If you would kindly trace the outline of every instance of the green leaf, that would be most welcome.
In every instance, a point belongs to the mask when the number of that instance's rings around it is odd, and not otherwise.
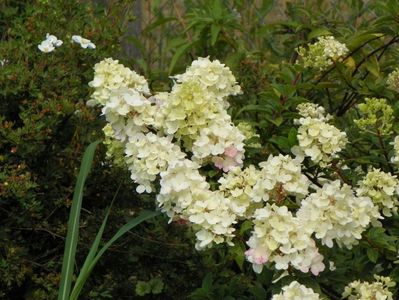
[[[177,49],[172,58],[169,67],[169,75],[171,75],[173,71],[176,64],[182,55],[186,52],[192,47],[194,43],[188,43],[182,45],[178,48]]]
[[[367,251],[367,255],[371,262],[376,263],[379,256],[379,254],[377,250],[373,248],[368,248]]]
[[[96,148],[100,141],[95,141],[87,147],[84,153],[79,172],[76,185],[74,191],[73,199],[68,224],[67,236],[65,246],[62,268],[60,286],[58,296],[58,300],[68,300],[71,288],[73,273],[74,269],[76,249],[78,240],[80,214],[82,203],[85,182],[90,171],[95,151]]]
[[[215,45],[219,34],[221,30],[221,26],[216,24],[212,24],[211,29],[211,45],[213,46]]]
[[[353,38],[348,40],[346,44],[350,50],[353,50],[364,44],[365,44],[378,38],[384,36],[384,34],[380,33],[364,33],[359,35],[358,35]]]
[[[321,36],[332,35],[331,31],[330,31],[326,28],[315,28],[317,29],[313,29],[308,35],[308,40],[311,40],[317,37]]]

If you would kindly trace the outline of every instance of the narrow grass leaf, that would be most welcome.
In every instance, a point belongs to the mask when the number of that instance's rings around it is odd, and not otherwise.
[[[82,160],[76,185],[75,186],[72,204],[68,224],[67,236],[65,246],[62,268],[60,286],[58,296],[58,300],[68,300],[71,288],[74,264],[75,260],[76,248],[78,240],[80,214],[85,182],[90,171],[96,147],[100,141],[97,141],[90,144],[86,149]]]
[[[142,222],[149,219],[155,217],[161,213],[157,211],[148,211],[144,210],[137,217],[132,219],[119,229],[115,235],[105,244],[91,261],[88,267],[86,267],[82,276],[79,275],[78,279],[72,292],[71,296],[69,300],[77,300],[80,293],[87,279],[97,263],[104,253],[108,250],[111,245],[127,232]]]

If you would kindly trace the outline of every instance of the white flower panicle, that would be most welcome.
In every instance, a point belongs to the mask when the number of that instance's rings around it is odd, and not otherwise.
[[[343,299],[354,300],[393,300],[393,293],[388,289],[395,287],[396,283],[389,277],[374,275],[376,281],[371,283],[367,282],[362,282],[358,280],[352,282],[346,286],[344,291],[342,295]]]
[[[230,209],[230,201],[220,193],[211,191],[209,185],[204,177],[200,175],[198,171],[199,165],[189,160],[176,160],[170,164],[167,170],[161,173],[161,178],[160,182],[161,188],[157,197],[157,201],[162,210],[172,219],[177,216],[189,221],[194,224],[193,228],[197,231],[196,234],[197,239],[196,248],[201,249],[209,247],[214,243],[218,244],[224,242],[230,243],[234,235],[235,228],[233,226],[236,222],[236,215]]]
[[[272,300],[319,300],[321,299],[319,294],[314,292],[311,288],[307,288],[307,287],[301,284],[296,281],[292,281],[289,285],[284,286],[281,293],[273,295]]]
[[[321,37],[318,37],[318,41],[313,44],[308,45],[308,49],[299,46],[298,53],[302,57],[304,67],[309,67],[318,69],[322,71],[326,69],[332,65],[348,53],[349,51],[345,44],[338,41],[332,36],[325,36]]]
[[[300,159],[302,159],[306,156],[316,163],[318,163],[323,166],[327,164],[346,146],[347,142],[346,133],[341,131],[332,125],[328,124],[327,121],[331,118],[329,115],[325,116],[322,109],[314,105],[300,105],[298,109],[302,117],[293,121],[298,125],[300,125],[298,129],[298,134],[297,136],[299,145],[292,148],[292,152]]]
[[[392,216],[392,213],[397,213],[399,204],[398,195],[399,185],[399,181],[396,175],[392,175],[389,173],[384,172],[379,169],[373,169],[367,173],[367,175],[359,183],[359,187],[356,192],[360,196],[367,196],[371,198],[375,205],[378,205],[383,215],[388,217]]]
[[[280,154],[277,156],[270,155],[267,161],[260,163],[261,172],[255,185],[253,188],[253,192],[252,197],[254,202],[265,201],[273,201],[279,203],[285,199],[288,195],[295,196],[299,199],[305,197],[308,193],[308,189],[310,182],[306,176],[301,171],[301,163],[297,160],[291,158],[290,156]]]
[[[378,210],[369,197],[356,197],[350,186],[344,184],[341,186],[340,180],[335,181],[325,183],[322,188],[311,194],[301,202],[301,206],[297,213],[297,217],[308,224],[313,230],[316,238],[321,240],[322,244],[332,248],[335,241],[340,247],[344,246],[351,249],[353,245],[356,245],[361,238],[363,233],[371,223],[377,223],[381,217]]]
[[[260,202],[254,202],[253,193],[253,188],[261,176],[261,171],[257,170],[254,165],[251,165],[243,170],[239,167],[235,167],[229,172],[224,174],[219,180],[219,190],[223,193],[226,198],[230,199],[231,204],[230,205],[232,211],[240,218],[247,219],[252,217],[253,213],[256,208],[260,208]]]
[[[129,88],[144,94],[150,94],[148,84],[144,77],[140,76],[140,75],[119,63],[119,61],[111,58],[107,58],[95,65],[94,68],[95,73],[94,78],[89,84],[89,86],[95,89],[90,99],[87,104],[91,106],[99,105],[104,106],[109,99],[112,91],[121,88]]]
[[[55,36],[48,33],[46,35],[46,39],[41,42],[38,46],[39,50],[45,53],[48,53],[54,51],[56,47],[59,47],[64,43]]]
[[[241,93],[241,89],[229,68],[222,64],[218,60],[210,61],[207,56],[206,58],[199,58],[192,62],[191,66],[187,68],[186,72],[183,74],[177,75],[173,77],[180,83],[189,82],[197,82],[216,98],[220,98],[222,99],[230,95],[236,95]]]
[[[279,270],[286,270],[290,265],[295,268],[305,273],[310,271],[315,275],[324,270],[323,257],[317,250],[314,240],[310,237],[313,232],[312,228],[308,227],[307,222],[302,222],[297,218],[293,217],[291,213],[286,206],[279,206],[267,204],[264,208],[257,209],[254,214],[254,227],[251,237],[247,243],[250,249],[245,252],[247,258],[253,265],[254,271],[260,273],[265,263],[270,262],[275,263],[275,268]]]
[[[82,48],[86,49],[95,49],[96,47],[94,43],[93,43],[89,40],[82,37],[78,35],[73,35],[71,39],[72,42],[79,44]]]

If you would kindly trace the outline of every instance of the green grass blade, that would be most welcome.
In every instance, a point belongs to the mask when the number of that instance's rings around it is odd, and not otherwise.
[[[91,262],[89,266],[81,276],[79,274],[79,279],[77,280],[74,288],[71,294],[70,300],[77,300],[80,293],[82,289],[84,284],[98,261],[111,245],[127,232],[142,222],[149,219],[154,217],[160,214],[160,212],[148,211],[142,211],[137,217],[132,219],[123,226],[118,231],[100,250]]]
[[[58,296],[58,300],[69,300],[69,296],[71,288],[74,264],[79,231],[79,224],[82,201],[85,182],[90,171],[96,147],[100,141],[97,141],[90,144],[86,149],[83,157],[74,191],[73,199],[68,224],[68,228],[63,260],[60,286]]]
[[[71,299],[76,293],[76,291],[80,291],[83,286],[85,279],[84,278],[89,275],[89,268],[94,258],[97,253],[98,248],[101,241],[102,236],[104,232],[107,221],[113,204],[119,191],[121,185],[120,184],[114,196],[108,209],[107,210],[101,226],[95,238],[87,256],[83,265],[80,271],[74,287],[73,288],[71,294]]]

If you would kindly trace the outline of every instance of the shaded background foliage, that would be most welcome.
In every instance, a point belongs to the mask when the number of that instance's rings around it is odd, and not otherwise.
[[[367,96],[386,97],[393,106],[398,117],[397,94],[386,89],[384,77],[397,66],[398,54],[399,6],[396,1],[322,0],[298,1],[195,0],[111,1],[27,1],[3,0],[0,4],[0,59],[7,59],[0,70],[0,299],[56,299],[69,208],[78,166],[85,144],[102,137],[101,128],[104,124],[97,111],[86,108],[85,103],[91,92],[87,84],[92,78],[94,64],[106,57],[116,58],[147,77],[154,91],[166,90],[171,84],[169,76],[183,71],[192,60],[200,56],[208,56],[226,63],[233,71],[245,94],[231,99],[230,112],[235,122],[245,120],[254,124],[262,143],[262,149],[247,148],[250,163],[262,161],[271,153],[289,153],[296,140],[292,120],[296,117],[295,106],[306,98],[324,106],[328,112],[336,116],[338,127],[345,128],[352,142],[343,155],[350,169],[358,164],[371,165],[389,171],[391,167],[384,156],[391,151],[390,138],[383,138],[382,144],[372,135],[360,135],[351,123],[357,112],[354,106]],[[244,259],[243,250],[249,227],[244,223],[239,231],[237,244],[231,248],[219,247],[198,253],[193,246],[192,235],[185,225],[177,223],[167,224],[166,218],[160,217],[132,232],[108,253],[100,263],[85,289],[83,299],[187,299],[268,299],[285,281],[271,284],[274,274],[270,269],[256,276]],[[121,186],[107,229],[109,235],[141,208],[154,208],[154,195],[138,197],[126,171],[117,168],[105,160],[103,147],[98,154],[85,193],[77,259],[81,262],[85,255],[108,205],[117,189]],[[370,279],[374,272],[390,275],[397,282],[399,278],[399,269],[396,264],[398,244],[399,220],[395,216],[384,223],[388,232],[369,231],[362,242],[352,251],[327,251],[324,256],[334,258],[338,271],[322,273],[317,283],[305,274],[298,274],[302,282],[334,299],[338,299],[344,285],[354,279]],[[350,58],[321,74],[294,66],[297,58],[295,49],[323,34],[332,34],[347,44],[351,53]],[[42,53],[36,48],[48,31],[64,41],[64,45],[51,53]],[[97,45],[95,52],[68,42],[74,33],[90,39]],[[331,177],[342,177],[353,184],[359,179],[353,170],[327,170]],[[307,174],[323,171],[314,166],[308,166]],[[394,132],[399,133],[396,122]]]

